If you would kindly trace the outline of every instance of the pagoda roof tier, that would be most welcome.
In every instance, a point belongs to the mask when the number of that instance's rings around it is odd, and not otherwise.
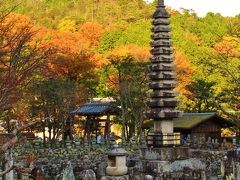
[[[151,80],[165,80],[163,79],[168,80],[176,79],[176,73],[174,72],[152,72],[148,74],[148,75]]]
[[[153,17],[154,19],[159,18],[169,18],[170,16],[167,11],[164,7],[165,6],[161,7],[158,7],[154,14],[153,13]]]
[[[150,45],[153,47],[166,46],[170,47],[168,46],[172,46],[173,43],[166,39],[162,40],[164,39],[158,39],[160,40],[155,40],[150,43]]]
[[[157,18],[159,19],[154,19],[152,22],[153,25],[169,25],[170,24],[170,20],[165,18]]]
[[[179,105],[179,101],[174,98],[169,98],[165,99],[159,98],[153,98],[155,99],[150,99],[147,103],[149,107],[175,107]]]
[[[149,65],[149,69],[153,71],[172,71],[176,69],[176,65],[168,63],[158,63],[160,64],[155,64]]]
[[[176,92],[175,92],[168,90],[156,90],[150,93],[148,93],[148,96],[152,98],[156,98],[163,97],[167,98],[171,97],[175,97],[179,94]]]
[[[168,47],[158,47],[160,48],[155,48],[151,50],[151,54],[154,55],[159,55],[164,54],[162,55],[172,54],[173,53],[173,49]]]
[[[151,27],[151,31],[155,33],[158,32],[170,32],[171,30],[171,28],[169,26],[165,25],[160,25],[156,26],[152,28]]]
[[[160,33],[156,33],[152,35],[151,34],[151,38],[155,40],[158,39],[171,39],[172,37],[172,35],[167,33],[168,32],[158,32]]]
[[[154,81],[149,83],[149,88],[152,89],[167,89],[165,90],[169,89],[173,89],[178,86],[178,83],[177,82],[173,80],[174,81],[164,80],[162,81]]]
[[[155,56],[151,58],[150,59],[151,62],[156,63],[160,63],[158,62],[165,63],[170,63],[174,61],[175,59],[173,56],[169,55],[158,55],[160,56]]]
[[[145,113],[146,117],[151,118],[155,120],[160,120],[167,119],[171,120],[173,118],[178,118],[182,116],[183,112],[181,111],[176,110],[172,109],[173,110],[169,109],[161,109],[155,108],[157,109],[152,109],[152,110]]]

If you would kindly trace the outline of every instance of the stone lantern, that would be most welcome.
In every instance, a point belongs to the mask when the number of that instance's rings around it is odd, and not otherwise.
[[[114,145],[114,148],[108,152],[108,165],[106,169],[106,172],[108,176],[123,176],[127,174],[128,169],[126,165],[126,159],[127,151],[126,151],[122,148],[118,147],[118,145]]]

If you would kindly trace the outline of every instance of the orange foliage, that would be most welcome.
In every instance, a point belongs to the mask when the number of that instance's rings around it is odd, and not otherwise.
[[[33,25],[30,20],[30,19],[23,15],[12,13],[10,13],[0,23],[0,36],[3,37],[4,37],[4,39],[1,45],[1,51],[7,52],[11,53],[10,52],[18,46],[20,42],[24,40],[24,38],[29,38],[29,36],[33,30]]]
[[[0,102],[0,109],[10,109],[13,104],[22,96],[22,91],[19,91],[20,87],[23,86],[26,80],[30,78],[34,70],[39,67],[39,61],[47,54],[43,53],[39,54],[39,49],[36,43],[33,43],[33,36],[35,32],[34,30],[34,26],[29,19],[25,16],[13,13],[10,13],[5,16],[2,14],[0,21],[0,35],[1,39],[0,48]]]
[[[110,59],[110,60],[109,64],[114,63],[119,65],[122,63],[128,63],[126,62],[130,59],[134,62],[137,64],[138,63],[148,62],[150,57],[151,57],[150,53],[149,48],[144,47],[140,47],[136,45],[131,44],[129,45],[121,46],[115,49],[108,55],[108,59]],[[108,83],[107,81],[108,86],[112,88],[112,89],[119,90],[119,76],[118,72],[115,72],[108,77]],[[132,75],[127,74],[123,74],[121,75],[122,81],[124,78],[124,81],[130,80],[132,77]],[[143,75],[145,75],[144,72]]]
[[[240,57],[240,42],[239,38],[228,36],[224,36],[226,37],[223,37],[221,41],[214,46],[214,48],[218,53],[222,55],[226,55],[228,57]]]
[[[171,7],[167,7],[167,10],[170,15],[174,15],[175,14],[179,12]]]
[[[62,76],[68,75],[71,79],[75,79],[75,80],[79,77],[89,76],[94,71],[98,69],[101,65],[102,60],[101,57],[96,54],[92,51],[90,51],[87,49],[81,49],[79,53],[69,53],[61,57],[58,57],[54,62],[50,64],[52,66],[49,66],[50,71],[57,75]]]
[[[79,32],[82,38],[82,40],[89,44],[90,47],[94,46],[98,46],[99,42],[99,39],[101,35],[103,30],[102,25],[101,25],[97,23],[91,22],[87,22],[80,27]]]
[[[200,45],[201,40],[200,39],[198,36],[193,34],[188,31],[184,33],[184,35],[185,39],[193,41],[198,45]]]
[[[195,69],[191,64],[189,60],[184,53],[179,51],[175,51],[174,55],[176,60],[174,62],[175,66],[176,64],[177,72],[177,79],[179,83],[179,86],[175,89],[180,92],[181,95],[186,95],[190,93],[187,89],[186,91],[186,86],[191,84],[192,78],[191,78],[193,73],[195,72]]]
[[[109,59],[114,59],[115,61],[119,61],[119,62],[123,61],[126,57],[132,57],[134,61],[139,62],[147,62],[151,56],[150,53],[150,48],[143,47],[139,47],[139,46],[132,44],[128,44],[130,45],[121,46],[115,49],[108,55]]]
[[[55,50],[56,52],[52,57],[48,59],[47,65],[47,69],[44,69],[44,74],[48,76],[56,75],[61,77],[62,76],[68,75],[72,78],[76,79],[80,75],[85,75],[90,72],[100,67],[102,63],[102,58],[93,51],[89,49],[87,44],[82,39],[79,33],[74,33],[68,32],[58,33],[53,30],[45,28],[41,28],[37,34],[37,38],[42,39],[41,46],[51,48]]]

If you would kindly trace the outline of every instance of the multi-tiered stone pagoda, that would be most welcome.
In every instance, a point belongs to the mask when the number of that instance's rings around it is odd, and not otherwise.
[[[154,14],[152,23],[154,27],[152,29],[153,35],[150,37],[154,40],[151,43],[152,48],[151,53],[154,56],[149,60],[151,61],[149,77],[151,81],[149,84],[149,88],[153,90],[149,95],[150,98],[148,104],[150,108],[150,111],[146,113],[146,116],[154,121],[154,129],[147,138],[148,144],[149,146],[158,147],[167,146],[171,146],[178,143],[176,139],[176,135],[173,131],[173,118],[177,118],[181,116],[182,112],[175,109],[179,105],[179,101],[175,99],[177,93],[172,90],[177,86],[176,78],[175,65],[171,63],[174,61],[174,57],[172,56],[173,50],[171,47],[173,43],[169,40],[173,37],[169,33],[171,29],[169,26],[170,24],[169,18],[170,16],[166,10],[163,0],[158,0],[158,5],[156,10]]]

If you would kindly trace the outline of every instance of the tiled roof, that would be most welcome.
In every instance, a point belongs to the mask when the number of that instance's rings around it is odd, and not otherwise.
[[[232,122],[221,117],[215,113],[213,112],[209,112],[211,113],[184,113],[184,115],[182,117],[174,119],[174,128],[177,129],[190,129],[196,126],[201,123],[211,119],[212,120],[217,122],[223,126],[224,127],[234,126],[234,124]],[[153,127],[153,122],[152,120],[148,120],[144,122],[143,128],[146,128]]]
[[[91,103],[87,103],[81,106],[77,109],[71,112],[74,114],[83,115],[83,116],[92,115],[103,115],[107,113],[115,114],[116,113],[118,108],[112,103],[95,102]]]

